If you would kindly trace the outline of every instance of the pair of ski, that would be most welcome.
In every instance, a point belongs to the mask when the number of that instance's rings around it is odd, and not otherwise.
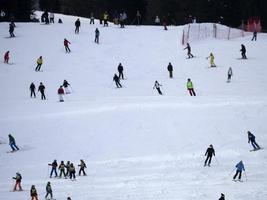
[[[20,150],[11,150],[13,151],[8,151],[5,153],[14,153]]]

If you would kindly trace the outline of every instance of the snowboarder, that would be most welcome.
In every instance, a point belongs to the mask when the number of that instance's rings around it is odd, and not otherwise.
[[[50,20],[50,23],[54,23],[54,13],[52,11],[49,16]]]
[[[64,39],[64,45],[66,52],[66,53],[70,53],[71,51],[69,47],[69,44],[71,44],[65,37]]]
[[[237,164],[235,167],[236,167],[236,173],[233,178],[234,182],[235,180],[235,178],[239,175],[238,179],[240,180],[238,181],[241,181],[242,171],[245,171],[244,165],[242,161],[242,160],[238,163]]]
[[[36,89],[34,82],[33,84],[33,81],[30,85],[30,89],[29,87],[31,94],[30,92],[31,99],[32,97],[36,98],[35,88]]]
[[[204,165],[205,167],[207,164],[208,161],[208,165],[210,168],[211,159],[212,161],[212,156],[215,156],[215,151],[212,144],[207,148],[205,155],[206,156],[208,157],[206,159]]]
[[[58,168],[60,172],[59,177],[60,178],[62,177],[62,173],[66,179],[65,167],[66,167],[63,160],[62,162],[61,160],[61,162]]]
[[[60,86],[60,88],[58,90],[59,101],[62,102],[64,102],[63,96],[65,93],[63,87],[64,86]]]
[[[221,198],[220,196],[219,200],[225,200],[225,196],[222,192],[221,194]]]
[[[41,98],[42,100],[46,100],[46,97],[44,91],[45,91],[45,87],[41,81],[39,86],[38,89],[38,90],[41,94]]]
[[[118,68],[117,68],[119,73],[119,77],[120,79],[124,79],[124,77],[123,70],[124,70],[122,65],[123,64],[119,63]]]
[[[113,81],[115,81],[117,88],[122,88],[122,85],[120,83],[120,79],[117,74],[114,74]]]
[[[108,14],[106,10],[103,16],[104,23],[104,27],[107,26],[108,26],[108,19],[109,15]]]
[[[160,25],[160,19],[157,15],[154,22],[155,22],[155,25]]]
[[[7,51],[4,55],[4,63],[7,63],[8,65],[9,59],[9,55],[10,51]]]
[[[35,69],[35,71],[40,71],[41,67],[43,63],[43,60],[41,55],[37,60],[37,65]]]
[[[69,170],[70,166],[70,161],[67,161],[66,166],[65,164],[66,170],[66,177],[69,176],[70,176]]]
[[[96,28],[95,33],[95,43],[97,43],[98,45],[99,41],[100,32],[98,28]]]
[[[21,188],[21,183],[22,177],[20,173],[18,172],[17,172],[15,177],[11,177],[14,179],[15,179],[16,182],[14,187],[13,191],[17,191],[17,186],[19,189],[19,191],[23,191],[22,186]]]
[[[188,49],[187,50],[188,59],[195,57],[191,54],[191,47],[188,42],[187,45],[184,49],[184,50]]]
[[[57,160],[54,160],[51,164],[47,164],[52,167],[50,174],[50,178],[52,178],[53,172],[55,173],[55,177],[59,176],[58,175],[57,173],[57,169],[58,163],[57,165]]]
[[[11,22],[9,25],[9,29],[10,37],[15,37],[14,32],[15,27],[14,26]]]
[[[169,62],[167,69],[169,73],[169,77],[172,78],[173,78],[173,67],[171,63]]]
[[[256,142],[255,138],[256,138],[250,131],[246,132],[248,133],[248,143],[252,142],[251,143],[252,147],[253,145],[254,150],[259,150],[260,148],[260,147]]]
[[[46,188],[46,192],[45,199],[48,199],[48,195],[50,195],[50,199],[53,199],[53,196],[51,184],[50,182],[47,182]]]
[[[70,86],[70,85],[65,79],[63,82],[63,86],[65,90],[66,94],[70,94],[70,92],[68,86]]]
[[[75,34],[79,34],[79,31],[81,24],[79,17],[75,22]]]
[[[157,80],[156,80],[154,84],[153,90],[154,89],[156,88],[159,94],[162,95],[162,93],[160,87],[163,86],[159,84]]]
[[[228,71],[228,75],[227,82],[230,82],[231,80],[232,74],[233,76],[232,68],[230,67]]]
[[[70,180],[71,179],[73,178],[75,180],[76,179],[75,172],[76,174],[75,168],[73,164],[72,162],[69,167]]]
[[[37,191],[34,185],[32,185],[31,188],[30,192],[31,198],[31,200],[38,200],[38,196]]]
[[[82,171],[83,173],[83,175],[86,176],[85,169],[86,167],[87,169],[87,167],[84,161],[81,159],[80,161],[80,165],[77,165],[80,167],[79,174],[80,177],[81,173]]]
[[[206,59],[210,58],[210,64],[211,66],[209,67],[216,67],[215,63],[214,62],[215,58],[213,54],[211,52],[210,54]]]
[[[256,29],[253,33],[253,36],[251,41],[255,40],[256,42],[257,40],[257,33]]]
[[[189,80],[188,78],[187,83],[187,88],[190,94],[190,96],[196,96],[196,94],[194,90],[193,84],[190,78]]]
[[[92,11],[90,14],[90,24],[94,24],[94,13]]]
[[[242,57],[242,59],[247,59],[246,54],[246,50],[245,45],[241,44],[241,50],[240,50]]]
[[[19,149],[16,144],[15,139],[11,134],[8,135],[9,139],[9,144],[12,150],[12,152],[19,150]]]

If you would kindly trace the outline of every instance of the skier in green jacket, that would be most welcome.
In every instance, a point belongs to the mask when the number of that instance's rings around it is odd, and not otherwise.
[[[187,88],[191,96],[196,96],[194,89],[193,84],[191,80],[192,79],[188,79],[187,84]]]

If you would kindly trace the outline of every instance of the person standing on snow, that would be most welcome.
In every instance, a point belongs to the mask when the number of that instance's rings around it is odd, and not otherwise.
[[[34,83],[32,82],[30,86],[30,88],[29,88],[31,93],[30,94],[31,99],[32,97],[36,98],[35,90],[36,88]]]
[[[90,24],[94,24],[94,13],[92,11],[90,14]]]
[[[50,23],[54,23],[54,13],[52,11],[49,16],[50,20]]]
[[[79,30],[81,25],[81,23],[79,19],[79,17],[75,22],[75,34],[79,34]]]
[[[15,179],[16,182],[14,187],[13,191],[17,191],[17,186],[19,189],[19,191],[23,191],[22,186],[21,188],[21,183],[22,177],[20,173],[18,172],[17,172],[15,177],[11,177],[14,179]]]
[[[187,50],[188,59],[195,57],[191,54],[191,47],[188,42],[187,45],[184,49],[184,50],[188,49]]]
[[[30,192],[31,200],[38,200],[38,196],[37,191],[34,185],[32,185],[31,188]]]
[[[210,64],[211,66],[209,67],[216,67],[215,62],[214,63],[215,58],[213,54],[214,53],[210,53],[210,55],[205,59],[209,59],[210,57]]]
[[[208,157],[206,159],[204,165],[205,167],[207,164],[208,161],[208,165],[210,168],[211,159],[212,161],[212,156],[215,156],[215,151],[212,144],[207,148],[205,155],[206,156]]]
[[[70,86],[70,85],[65,79],[63,82],[63,86],[65,90],[66,94],[70,94],[70,92],[68,86]]]
[[[160,25],[160,19],[157,15],[154,22],[155,22],[155,25]]]
[[[154,84],[153,90],[154,89],[156,88],[159,94],[162,95],[162,93],[160,87],[163,86],[159,84],[157,80],[156,80]]]
[[[253,145],[254,150],[259,150],[260,148],[260,147],[256,142],[255,138],[256,138],[250,131],[246,132],[248,133],[248,143],[252,142],[251,143],[252,147]]]
[[[7,51],[4,55],[4,63],[8,64],[9,62],[9,57],[10,59],[9,55],[10,51]]]
[[[14,32],[15,27],[11,22],[9,25],[9,29],[10,37],[15,37]]]
[[[65,164],[66,170],[66,178],[68,176],[69,178],[70,174],[69,171],[70,165],[70,161],[67,161],[66,166]]]
[[[100,32],[98,28],[96,28],[95,33],[95,43],[99,44],[99,40]]]
[[[246,49],[244,45],[242,44],[241,43],[241,48],[240,52],[241,52],[242,59],[247,59],[246,54]]]
[[[167,65],[167,69],[169,73],[169,77],[172,78],[173,78],[173,67],[171,63],[169,61],[168,67]]]
[[[256,29],[253,33],[253,36],[251,41],[255,40],[256,42],[257,40],[257,33]]]
[[[76,174],[75,168],[73,164],[74,163],[71,163],[69,169],[70,179],[72,179],[73,177],[74,181],[76,179],[75,172]]]
[[[191,80],[192,79],[188,79],[187,84],[187,88],[190,94],[190,96],[196,96],[196,94],[194,90],[193,84]]]
[[[113,81],[115,81],[117,88],[122,88],[122,85],[120,83],[120,79],[117,74],[114,74]]]
[[[83,173],[83,175],[86,176],[85,169],[86,167],[87,169],[87,167],[84,161],[81,159],[80,161],[80,165],[77,165],[80,167],[79,174],[80,177],[81,173],[82,171]]]
[[[19,149],[16,144],[15,139],[11,134],[8,135],[9,139],[9,144],[12,150],[12,152],[19,150]]]
[[[65,93],[63,87],[64,86],[60,86],[60,88],[58,90],[59,101],[62,102],[64,102],[63,96]]]
[[[239,175],[238,179],[240,180],[238,181],[241,181],[242,173],[242,171],[245,171],[244,165],[242,161],[242,160],[238,163],[237,163],[235,167],[236,167],[236,173],[233,178],[233,179],[235,182],[235,178]]]
[[[231,80],[232,74],[233,76],[232,68],[230,67],[228,71],[228,75],[227,82],[230,82]]]
[[[46,192],[45,199],[48,199],[48,195],[50,195],[50,199],[53,199],[53,196],[51,184],[50,182],[47,182],[46,188]]]
[[[66,53],[70,53],[71,51],[69,47],[69,44],[71,44],[65,37],[64,39],[64,45],[66,52]]]
[[[41,94],[41,98],[42,100],[46,100],[46,97],[44,91],[45,91],[45,87],[41,81],[39,86],[38,89],[38,90]]]
[[[108,19],[109,15],[108,14],[106,10],[103,16],[104,23],[104,27],[107,26],[108,26]]]
[[[124,79],[124,77],[123,70],[124,70],[122,65],[123,64],[119,63],[118,68],[117,68],[119,73],[119,77],[120,79]]]
[[[220,196],[219,200],[225,200],[225,196],[222,192],[221,194],[221,198]]]
[[[136,15],[137,24],[135,25],[140,25],[141,21],[141,17],[142,17],[138,9]]]
[[[35,71],[40,71],[41,67],[43,63],[43,60],[41,55],[37,60],[37,65],[35,69]]]
[[[65,167],[66,167],[63,160],[62,162],[61,160],[61,162],[58,168],[60,172],[59,177],[60,178],[62,177],[62,173],[66,179]]]
[[[51,164],[47,164],[52,167],[50,174],[50,178],[52,178],[53,172],[55,173],[55,177],[59,176],[58,175],[57,173],[57,169],[58,163],[57,165],[57,160],[54,160]]]

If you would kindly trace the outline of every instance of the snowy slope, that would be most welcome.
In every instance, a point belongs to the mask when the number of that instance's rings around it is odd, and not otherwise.
[[[0,54],[10,49],[12,66],[0,62],[0,141],[7,141],[7,134],[12,133],[22,150],[16,153],[6,153],[11,148],[6,144],[0,144],[0,200],[18,200],[29,199],[30,185],[35,184],[41,199],[44,199],[46,182],[51,181],[55,198],[64,200],[69,195],[75,200],[92,199],[96,200],[111,199],[135,200],[146,199],[181,199],[185,200],[198,199],[218,199],[221,192],[226,194],[226,199],[247,200],[261,200],[267,198],[266,184],[267,174],[266,164],[267,160],[266,149],[251,153],[247,138],[246,131],[250,130],[255,134],[260,145],[265,147],[267,142],[266,132],[267,104],[267,72],[266,65],[267,35],[260,34],[257,42],[251,42],[249,37],[228,41],[211,39],[191,44],[193,53],[197,57],[188,61],[180,43],[182,27],[169,27],[169,31],[163,31],[163,27],[143,26],[139,27],[131,26],[121,29],[113,25],[104,28],[98,24],[90,26],[88,19],[81,18],[82,25],[80,35],[74,35],[74,22],[77,17],[61,16],[63,24],[44,25],[19,23],[15,30],[16,38],[8,40],[8,23],[0,23]],[[77,168],[80,159],[85,159],[87,166],[88,177],[78,177],[76,182],[63,179],[49,179],[48,164],[55,159],[74,162]],[[29,84],[34,81],[37,87],[41,81],[46,87],[47,101],[29,98]],[[237,162],[242,159],[245,163],[247,179],[242,183],[233,182],[231,172]],[[65,78],[72,86],[74,92],[67,96],[65,103],[58,103],[57,90]],[[127,80],[123,81],[123,89],[116,89],[112,79],[119,62],[123,64]],[[217,161],[213,160],[211,168],[203,168],[204,154],[209,144],[214,144]],[[22,187],[27,191],[18,193],[9,192],[12,188],[12,178],[18,170],[23,177]],[[198,97],[190,97],[185,87],[187,78],[191,78]],[[43,72],[34,72],[36,59],[42,55],[44,59]],[[155,79],[162,83],[164,96],[160,96],[152,89]],[[206,58],[210,52],[214,52],[217,68],[211,69]],[[240,60],[240,47],[242,43],[246,45],[248,60]],[[70,40],[72,53],[66,55],[63,45],[63,38]],[[174,67],[174,79],[170,81],[166,68],[170,61]],[[231,66],[234,74],[232,83],[226,83],[227,70]],[[100,45],[94,43],[94,31],[97,26],[100,30]]]

